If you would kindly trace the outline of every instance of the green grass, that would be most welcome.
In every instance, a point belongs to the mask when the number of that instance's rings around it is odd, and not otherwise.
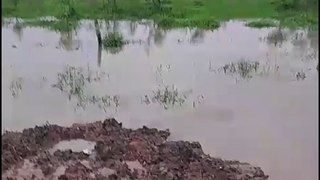
[[[127,45],[127,42],[121,34],[117,32],[110,32],[112,33],[107,33],[103,39],[102,42],[103,45],[105,50],[110,53],[112,54],[116,54],[120,52],[123,48],[126,43]]]
[[[126,43],[123,37],[120,33],[114,32],[113,33],[109,33],[106,35],[105,36],[102,42],[104,46],[104,47],[109,48],[120,48],[126,44]]]
[[[197,27],[209,29],[213,29],[218,27],[220,21],[224,21],[232,19],[237,19],[260,18],[258,19],[274,18],[279,19],[280,16],[277,10],[277,4],[271,2],[271,0],[172,0],[164,5],[161,11],[155,9],[146,2],[146,0],[117,0],[117,9],[110,10],[110,7],[104,4],[105,0],[79,0],[74,3],[74,8],[80,19],[106,19],[127,20],[152,19],[159,23],[162,26],[167,28],[178,27]],[[11,0],[2,0],[2,16],[7,17],[36,18],[42,16],[50,16],[61,17],[62,14],[65,14],[59,5],[59,0],[18,0],[17,6],[15,7]],[[297,12],[298,15],[304,14],[308,14],[308,21],[296,15],[284,18],[284,25],[301,26],[307,26],[318,23],[318,17],[317,13],[306,11],[302,12]]]
[[[247,23],[246,22],[246,26],[256,28],[264,28],[271,27],[275,27],[279,24],[278,23],[272,20],[269,20],[265,19],[263,20],[252,21]]]

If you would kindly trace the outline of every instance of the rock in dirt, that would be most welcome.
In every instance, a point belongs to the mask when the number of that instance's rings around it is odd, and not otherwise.
[[[182,179],[191,180],[265,180],[269,178],[259,167],[255,167],[247,163],[243,163],[236,161],[226,161],[206,155],[198,142],[174,141],[166,141],[170,134],[168,130],[159,130],[152,128],[144,127],[134,130],[125,128],[114,119],[108,119],[102,122],[101,121],[85,124],[74,124],[70,127],[63,127],[49,124],[42,126],[38,126],[34,128],[26,129],[22,132],[5,132],[2,136],[2,165],[3,169],[2,174],[2,179],[58,179],[62,180],[91,179],[103,179],[118,180],[122,179],[157,180],[178,180]],[[79,140],[80,139],[96,143],[94,149],[89,153],[85,150],[72,151],[73,147],[60,149],[54,149],[55,145],[61,141]]]

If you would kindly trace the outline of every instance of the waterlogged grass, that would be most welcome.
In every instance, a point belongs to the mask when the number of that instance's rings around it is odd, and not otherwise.
[[[206,29],[215,29],[219,27],[220,25],[220,23],[214,19],[175,19],[167,17],[163,17],[156,20],[157,23],[161,28],[168,29],[175,27],[196,27]]]
[[[155,91],[153,91],[153,95],[149,96],[147,95],[146,94],[142,100],[142,102],[146,104],[155,103],[160,104],[164,109],[168,109],[169,107],[173,107],[177,105],[181,105],[184,104],[188,96],[188,93],[179,91],[174,85],[169,86],[167,85],[163,87],[161,87]]]
[[[56,31],[63,32],[67,32],[76,29],[78,26],[79,25],[77,21],[73,21],[59,20],[34,20],[32,21],[24,21],[24,23],[26,26],[39,27],[45,28]]]
[[[258,21],[253,21],[246,23],[246,26],[254,28],[264,28],[271,27],[275,27],[279,24],[278,23],[272,20],[256,20]]]
[[[94,72],[90,70],[89,65],[87,70],[71,66],[66,66],[65,70],[57,75],[57,82],[52,85],[52,87],[57,89],[69,96],[69,100],[75,99],[77,103],[77,107],[74,109],[76,110],[79,108],[85,109],[89,105],[97,105],[101,109],[103,109],[105,113],[109,107],[118,107],[120,98],[118,95],[103,95],[89,94],[88,87],[91,83],[100,82],[104,78],[105,72]]]

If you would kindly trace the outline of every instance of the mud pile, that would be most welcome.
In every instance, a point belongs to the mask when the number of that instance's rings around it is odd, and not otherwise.
[[[93,179],[108,179],[112,180],[135,179],[144,180],[158,179],[168,180],[172,179],[209,180],[225,180],[229,179],[236,180],[263,180],[268,178],[260,168],[236,161],[226,161],[210,157],[203,152],[200,144],[196,142],[174,141],[166,141],[170,134],[168,130],[165,131],[144,127],[135,130],[123,128],[121,123],[119,123],[114,119],[108,119],[103,122],[98,122],[86,124],[74,124],[70,127],[63,127],[55,125],[36,126],[35,128],[26,129],[22,132],[5,132],[2,136],[2,165],[3,169],[2,174],[2,179],[58,179],[62,180]],[[95,146],[92,150],[74,151],[70,149],[63,150],[59,149],[53,150],[54,145],[61,141],[69,140],[80,139],[95,142]]]

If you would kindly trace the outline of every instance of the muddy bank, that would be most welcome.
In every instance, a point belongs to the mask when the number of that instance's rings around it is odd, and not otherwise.
[[[146,127],[143,127],[135,130],[123,128],[121,123],[119,123],[114,119],[108,119],[104,121],[86,124],[74,124],[70,127],[63,127],[49,124],[42,126],[38,126],[34,128],[26,129],[22,132],[5,132],[2,136],[2,164],[3,168],[2,179],[75,179],[176,179],[217,179],[221,180],[230,179],[250,179],[261,180],[269,178],[260,168],[236,161],[226,161],[208,156],[202,150],[201,145],[197,142],[173,141],[166,141],[170,134],[168,130],[164,131]],[[66,141],[80,139],[95,143],[92,149],[75,150],[67,149],[55,148],[60,141]],[[72,146],[72,142],[68,145]]]

